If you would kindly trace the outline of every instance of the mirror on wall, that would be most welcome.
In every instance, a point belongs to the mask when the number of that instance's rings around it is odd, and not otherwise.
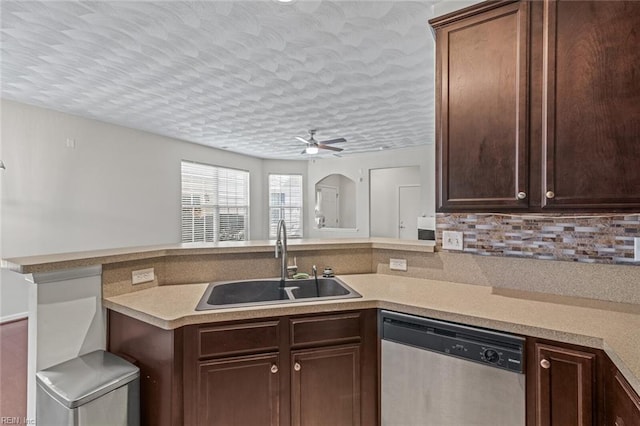
[[[319,229],[335,229],[356,228],[356,185],[353,180],[341,174],[331,174],[316,183],[315,188],[315,227]]]

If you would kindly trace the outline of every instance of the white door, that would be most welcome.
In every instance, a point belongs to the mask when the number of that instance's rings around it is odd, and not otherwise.
[[[420,195],[421,189],[419,185],[409,185],[405,186],[399,186],[399,211],[398,238],[408,240],[418,240],[418,227],[417,222],[419,214],[420,204]]]
[[[323,223],[325,225],[320,227],[335,228],[340,227],[339,221],[338,204],[338,190],[336,187],[324,186],[319,186],[318,184],[317,189],[322,193],[321,197],[322,201],[321,206],[321,214],[324,218]]]

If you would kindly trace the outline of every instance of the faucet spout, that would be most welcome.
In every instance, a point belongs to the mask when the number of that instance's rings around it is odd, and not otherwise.
[[[288,267],[287,250],[287,238],[285,220],[279,220],[277,228],[277,235],[275,247],[275,258],[281,257],[281,282],[284,283],[288,276],[287,265]]]

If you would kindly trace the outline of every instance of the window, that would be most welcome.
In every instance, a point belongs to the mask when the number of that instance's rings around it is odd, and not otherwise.
[[[302,214],[303,202],[302,175],[269,175],[269,220],[270,238],[276,238],[278,220],[284,219],[287,229],[287,236],[290,238],[302,238],[303,229]]]
[[[249,172],[184,161],[181,165],[182,187],[182,223],[181,228],[182,242],[206,242],[244,240],[248,239],[249,213]]]

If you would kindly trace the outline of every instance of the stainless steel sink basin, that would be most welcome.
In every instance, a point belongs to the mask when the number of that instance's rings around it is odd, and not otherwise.
[[[291,280],[284,281],[284,287],[279,278],[270,279],[218,282],[211,283],[207,288],[203,296],[197,305],[196,310],[206,310],[235,307],[264,305],[282,303],[289,303],[316,300],[324,300],[363,297],[337,278],[327,278]]]

